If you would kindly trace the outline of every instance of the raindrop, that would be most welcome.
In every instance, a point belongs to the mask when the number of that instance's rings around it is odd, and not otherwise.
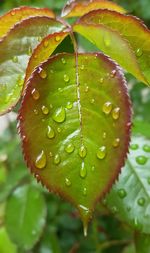
[[[118,138],[116,138],[113,142],[113,147],[117,148],[118,147],[120,143],[120,139]]]
[[[104,43],[106,47],[109,47],[111,42],[110,39],[110,37],[108,33],[105,33],[104,36]]]
[[[114,108],[112,112],[112,116],[114,120],[118,120],[120,115],[120,109],[121,108],[117,107],[115,108]]]
[[[60,163],[61,159],[59,154],[56,154],[54,157],[54,164],[57,165]]]
[[[100,159],[104,159],[106,155],[106,148],[107,147],[103,146],[99,148],[97,152],[97,158]]]
[[[71,181],[67,178],[65,178],[65,183],[67,187],[70,187],[71,185]]]
[[[127,195],[126,191],[123,189],[119,189],[118,192],[119,197],[122,199],[126,197]]]
[[[93,173],[95,170],[95,166],[91,166],[93,167],[91,169]]]
[[[85,88],[85,92],[88,92],[89,91],[89,87],[87,85]]]
[[[87,152],[86,147],[83,145],[82,144],[79,150],[79,155],[82,159],[83,158],[86,156]]]
[[[59,133],[63,130],[59,127],[57,129],[58,134]]]
[[[83,161],[82,164],[80,171],[80,177],[84,179],[85,178],[87,174],[87,170]]]
[[[66,64],[66,60],[63,58],[61,58],[61,62],[64,64]]]
[[[83,195],[86,196],[87,194],[87,188],[85,186],[83,190]]]
[[[116,206],[113,206],[111,209],[112,213],[115,214],[119,211],[118,210]]]
[[[150,146],[147,144],[146,143],[143,147],[143,150],[146,152],[150,152]]]
[[[64,80],[66,83],[69,82],[70,79],[68,75],[66,74],[64,74]]]
[[[66,118],[66,112],[64,108],[62,107],[61,107],[57,109],[54,113],[52,117],[55,122],[60,123],[64,122]]]
[[[102,134],[103,139],[106,139],[107,135],[106,132],[103,132],[103,136]]]
[[[104,82],[104,78],[100,78],[100,83],[102,84]]]
[[[55,38],[55,41],[58,42],[62,39],[61,38],[58,34]]]
[[[91,104],[94,104],[95,103],[95,99],[93,97],[90,101]]]
[[[46,156],[44,151],[42,150],[38,156],[37,157],[35,162],[35,166],[39,169],[43,169],[46,165]]]
[[[39,114],[39,111],[36,109],[34,109],[34,114],[37,115]]]
[[[49,44],[49,42],[50,41],[46,40],[44,42],[44,47],[47,48]]]
[[[34,88],[31,93],[34,100],[38,100],[40,97],[40,95],[38,91]]]
[[[45,70],[40,67],[38,72],[41,78],[44,79],[47,77],[47,74]]]
[[[136,158],[136,162],[140,165],[145,165],[148,159],[147,157],[140,155],[142,156],[137,156]]]
[[[18,56],[14,56],[12,59],[12,60],[14,63],[18,63]]]
[[[65,147],[65,151],[68,153],[72,153],[73,152],[75,148],[73,144],[71,143],[70,143]]]
[[[66,106],[67,109],[72,109],[73,105],[73,103],[72,102],[68,102]]]
[[[49,110],[44,104],[41,109],[42,109],[42,113],[45,115],[47,115],[49,112]]]
[[[130,149],[133,150],[137,150],[139,147],[139,145],[137,144],[131,144]]]
[[[51,139],[55,137],[55,133],[52,127],[50,126],[48,126],[47,129],[47,136],[50,140]]]
[[[111,102],[108,102],[104,103],[104,104],[102,108],[102,111],[107,115],[109,115],[111,113],[112,109],[112,103]]]
[[[143,53],[142,49],[140,48],[139,47],[136,51],[136,55],[137,57],[141,57]]]
[[[143,206],[145,205],[145,198],[141,197],[143,198],[139,198],[138,201],[138,205]]]
[[[53,153],[51,152],[49,152],[49,156],[52,157],[53,157]]]

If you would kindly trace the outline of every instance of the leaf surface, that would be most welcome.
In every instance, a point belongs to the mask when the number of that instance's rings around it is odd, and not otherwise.
[[[150,165],[150,141],[145,139],[142,137],[134,137],[131,144],[130,151],[125,167],[123,168],[118,181],[113,188],[110,193],[107,197],[107,204],[110,209],[114,211],[121,220],[129,224],[132,228],[136,230],[140,230],[140,232],[150,234],[150,169],[149,171]]]
[[[85,231],[96,201],[108,190],[123,165],[125,156],[128,149],[131,115],[129,98],[128,98],[125,81],[121,72],[115,63],[102,54],[80,54],[76,60],[75,55],[69,54],[60,54],[51,58],[36,69],[29,80],[19,114],[19,127],[23,141],[23,151],[28,166],[37,178],[51,191],[56,192],[70,201],[76,206],[79,211],[85,226]]]
[[[6,227],[10,237],[18,246],[22,249],[28,250],[32,248],[39,239],[43,231],[46,220],[45,221],[46,215],[46,205],[45,200],[43,196],[39,190],[35,187],[28,185],[23,185],[25,186],[18,187],[12,194],[8,201],[6,208]]]
[[[8,12],[2,16],[0,18],[0,37],[1,37],[7,34],[8,31],[17,23],[23,20],[24,19],[28,18],[32,16],[42,16],[55,17],[54,13],[49,9],[45,8],[41,8],[25,7],[21,7],[19,8],[15,8]]]
[[[0,61],[0,114],[3,114],[10,110],[18,101],[21,95],[22,88],[23,86],[25,73],[28,62],[34,48],[38,45],[42,38],[53,32],[57,32],[63,29],[64,26],[58,21],[47,17],[31,17],[31,18],[24,20],[16,25],[0,42],[0,56],[1,54]]]
[[[82,0],[73,0],[71,1],[69,0],[63,9],[62,13],[62,17],[68,18],[71,17],[78,17],[83,15],[93,10],[102,9],[108,9],[117,11],[123,13],[125,13],[125,10],[120,6],[113,2],[105,0],[91,0],[93,1],[86,0],[88,1]]]
[[[150,84],[150,74],[149,70],[150,66],[150,52],[149,48],[150,38],[150,32],[146,26],[138,18],[131,16],[122,14],[114,11],[106,10],[97,10],[90,13],[82,17],[74,27],[75,31],[79,32],[93,43],[100,49],[110,56],[115,60],[124,68],[138,79],[147,84]],[[91,29],[91,33],[87,32]]]

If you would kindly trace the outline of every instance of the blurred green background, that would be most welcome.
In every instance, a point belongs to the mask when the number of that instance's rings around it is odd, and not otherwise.
[[[135,253],[132,243],[133,239],[133,231],[127,226],[121,223],[99,203],[97,207],[92,222],[89,228],[88,238],[84,238],[82,225],[77,212],[71,205],[62,200],[58,197],[48,192],[31,176],[23,160],[21,149],[20,140],[16,128],[16,114],[14,113],[1,118],[0,122],[5,121],[7,126],[4,131],[0,133],[0,253],[92,253]],[[125,74],[128,80],[131,97],[133,102],[134,114],[133,119],[134,123],[133,128],[133,133],[140,133],[147,137],[150,137],[150,115],[149,111],[150,105],[150,89],[145,87],[142,83],[137,82],[130,74]],[[0,0],[0,10],[1,14],[14,7],[25,5],[40,7],[47,7],[51,8],[58,14],[65,3],[65,0]],[[143,19],[148,26],[150,25],[150,0],[116,0],[116,2],[125,7],[131,13]],[[94,49],[90,44],[82,40],[82,47],[88,50]]]

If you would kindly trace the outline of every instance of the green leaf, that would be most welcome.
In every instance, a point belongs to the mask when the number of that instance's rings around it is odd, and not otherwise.
[[[68,0],[64,8],[63,7],[62,16],[63,17],[67,18],[72,17],[78,17],[83,15],[93,10],[102,9],[108,9],[117,11],[123,13],[125,13],[125,10],[120,6],[113,2],[105,0],[91,0],[93,1],[85,0],[71,0],[73,1]]]
[[[51,58],[36,69],[29,80],[18,117],[20,125],[20,130],[23,141],[23,150],[27,164],[38,179],[51,191],[56,192],[70,201],[78,208],[82,219],[86,227],[89,219],[94,208],[95,203],[110,187],[123,164],[128,147],[130,128],[130,102],[127,94],[126,83],[120,70],[116,64],[102,54],[79,54],[79,58],[71,54],[60,54]]]
[[[7,34],[8,31],[17,23],[32,16],[40,16],[55,17],[54,13],[49,9],[45,8],[39,8],[25,7],[21,7],[19,8],[15,8],[8,12],[2,16],[0,18],[0,37],[1,37]]]
[[[107,197],[107,206],[124,222],[125,222],[134,229],[148,234],[150,233],[150,169],[149,171],[150,165],[150,141],[141,137],[134,137],[131,144],[130,151],[127,162],[120,175],[117,183],[113,187],[111,191]]]
[[[35,187],[29,185],[25,185],[17,188],[13,193],[9,199],[6,208],[6,227],[10,237],[20,248],[27,250],[31,249],[37,242],[39,239],[41,235],[45,225],[46,219],[45,221],[46,213],[46,205],[45,200],[43,196],[39,190]]]
[[[150,235],[140,234],[141,233],[136,233],[135,236],[136,252],[137,253],[149,253],[150,251]]]
[[[21,95],[22,87],[23,87],[25,71],[30,57],[34,48],[38,45],[40,40],[48,34],[62,30],[63,26],[59,21],[52,19],[48,17],[31,17],[19,23],[12,29],[10,31],[0,42],[0,56],[1,54],[0,63],[0,114],[3,114],[10,110],[18,101]]]
[[[131,245],[127,246],[123,251],[122,253],[138,253],[136,252],[135,251],[135,247],[132,243]],[[139,252],[142,253],[144,252]]]
[[[150,52],[149,48],[150,38],[150,32],[146,26],[140,20],[135,17],[108,10],[98,10],[89,13],[81,18],[74,27],[74,31],[78,32],[88,39],[93,43],[101,50],[112,57],[115,60],[124,68],[133,75],[144,83],[149,84],[150,82],[150,74],[149,70],[150,66]],[[92,31],[89,34],[89,30]]]
[[[17,253],[17,249],[16,245],[13,244],[10,239],[5,228],[6,227],[1,227],[0,230],[0,252],[3,253]]]

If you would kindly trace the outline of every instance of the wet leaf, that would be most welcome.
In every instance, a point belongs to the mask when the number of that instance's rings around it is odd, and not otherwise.
[[[124,222],[125,222],[135,230],[139,230],[140,232],[150,234],[150,169],[149,171],[150,165],[150,141],[141,137],[134,137],[131,144],[130,149],[130,153],[128,159],[124,168],[123,168],[118,181],[113,188],[110,193],[107,197],[107,204],[111,211],[115,210],[116,215]]]
[[[23,20],[24,19],[35,16],[40,16],[55,17],[54,13],[49,9],[47,8],[41,8],[25,7],[21,7],[19,8],[15,8],[8,12],[2,16],[0,18],[0,37],[1,37],[7,34],[8,31],[17,23]]]
[[[0,42],[0,56],[1,54],[0,63],[0,114],[3,114],[11,109],[18,101],[21,95],[22,88],[24,81],[24,77],[27,65],[30,57],[34,48],[38,45],[40,40],[48,34],[62,30],[63,26],[59,21],[52,19],[48,17],[33,17],[22,21],[22,22],[17,24]]]
[[[10,237],[21,249],[29,250],[30,249],[36,244],[40,237],[44,228],[46,220],[45,221],[46,213],[46,205],[45,200],[43,196],[39,190],[35,187],[28,185],[23,185],[25,186],[18,187],[13,193],[9,199],[6,208],[6,227]]]
[[[20,110],[19,116],[20,130],[23,141],[23,150],[28,166],[37,178],[40,181],[50,190],[56,192],[73,203],[79,211],[85,226],[85,235],[87,224],[90,218],[96,202],[109,189],[123,164],[128,149],[131,115],[129,98],[127,94],[126,83],[120,70],[115,63],[102,54],[81,54],[75,60],[75,55],[69,54],[60,54],[51,58],[36,69],[29,80]]]
[[[117,11],[123,13],[125,13],[125,10],[120,6],[113,2],[105,0],[91,0],[93,1],[87,0],[73,0],[71,1],[69,0],[64,7],[62,12],[62,16],[66,18],[71,17],[78,17],[83,15],[93,10],[102,9],[108,9]]]
[[[110,56],[115,60],[124,68],[138,79],[147,84],[150,84],[150,74],[149,70],[150,66],[150,52],[149,48],[150,38],[150,32],[146,26],[137,18],[129,15],[125,15],[114,11],[106,10],[97,10],[90,13],[82,17],[74,27],[74,30],[82,35],[88,39],[93,43],[101,50]],[[90,29],[93,32],[88,33]]]

